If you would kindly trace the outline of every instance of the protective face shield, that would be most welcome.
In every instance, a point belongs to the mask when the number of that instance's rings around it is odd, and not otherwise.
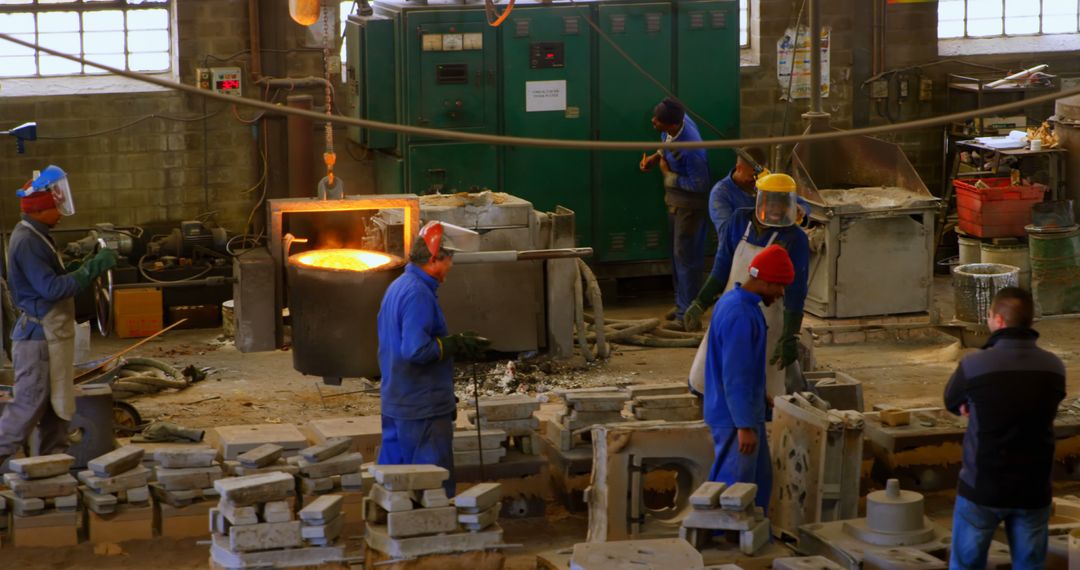
[[[21,197],[35,193],[47,191],[52,194],[58,211],[65,216],[70,216],[75,213],[75,209],[68,177],[62,169],[54,165],[50,165],[42,171],[40,175],[32,181],[30,188],[19,193]]]
[[[783,174],[771,174],[758,178],[755,216],[758,222],[768,227],[785,227],[795,225],[798,220],[799,210],[795,182],[790,176]]]
[[[477,251],[479,247],[479,236],[477,232],[448,223],[436,221],[430,221],[421,228],[419,236],[425,245],[431,260],[436,259],[440,253],[448,253],[452,256],[454,252],[463,251]]]

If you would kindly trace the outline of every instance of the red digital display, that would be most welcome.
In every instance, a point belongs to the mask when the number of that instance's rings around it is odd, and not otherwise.
[[[240,80],[220,80],[222,81],[217,81],[216,86],[217,90],[232,90],[240,88]]]

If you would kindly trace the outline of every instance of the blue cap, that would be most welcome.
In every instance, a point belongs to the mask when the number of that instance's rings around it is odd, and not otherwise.
[[[24,197],[38,192],[45,191],[51,186],[63,179],[68,175],[59,167],[54,165],[48,165],[31,183],[29,187],[17,191],[18,197]]]

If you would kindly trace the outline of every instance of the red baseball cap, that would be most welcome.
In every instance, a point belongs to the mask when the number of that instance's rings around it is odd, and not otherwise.
[[[795,279],[795,271],[788,252],[781,246],[774,244],[767,247],[756,255],[751,262],[749,271],[750,276],[767,282],[779,284],[786,286],[790,285]]]

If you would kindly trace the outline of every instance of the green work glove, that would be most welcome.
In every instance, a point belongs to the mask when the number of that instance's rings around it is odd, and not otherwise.
[[[82,265],[83,261],[81,260],[74,260],[65,264],[64,269],[66,273],[71,273],[79,269]]]
[[[117,254],[112,249],[103,249],[86,261],[71,274],[81,287],[85,288],[96,278],[117,264]]]
[[[696,298],[687,309],[684,313],[683,322],[684,330],[688,332],[699,331],[702,327],[701,317],[707,308],[712,306],[715,302],[717,298],[723,291],[725,284],[710,275],[701,288]]]
[[[478,360],[483,357],[484,353],[491,344],[490,340],[480,336],[473,332],[464,332],[439,338],[442,348],[442,358],[445,359],[450,357],[463,360]]]
[[[701,330],[702,326],[702,319],[705,309],[696,299],[689,306],[684,313],[683,320],[683,327],[686,332],[695,332]]]
[[[770,365],[776,365],[781,369],[786,368],[798,359],[798,338],[803,318],[803,313],[794,311],[784,311],[783,324],[783,331],[775,347],[770,361]]]

